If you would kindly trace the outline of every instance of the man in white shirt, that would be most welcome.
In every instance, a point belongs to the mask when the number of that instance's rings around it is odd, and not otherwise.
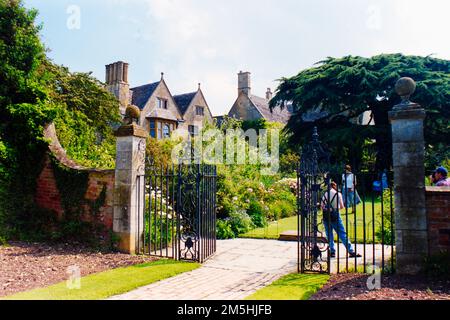
[[[333,230],[338,234],[338,239],[345,245],[350,257],[360,257],[362,255],[356,254],[349,240],[342,220],[339,211],[340,210],[345,208],[342,194],[338,190],[337,184],[333,181],[331,184],[331,189],[326,191],[322,198],[323,221],[325,230],[329,244],[331,257],[334,258],[336,255]],[[330,202],[328,200],[330,196]]]
[[[346,208],[352,208],[360,203],[361,201],[356,191],[356,176],[352,173],[352,169],[350,165],[345,166],[345,172],[342,176],[342,186],[344,199],[344,203]]]

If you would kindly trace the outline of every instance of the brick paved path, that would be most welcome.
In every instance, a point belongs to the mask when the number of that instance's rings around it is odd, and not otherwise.
[[[250,295],[281,277],[297,270],[297,243],[271,240],[236,239],[217,241],[217,253],[200,268],[132,291],[128,293],[109,298],[115,300],[240,300]],[[345,256],[345,250],[342,246],[341,256]],[[335,267],[336,259],[333,259],[332,271]],[[341,261],[341,271],[344,266]]]
[[[217,253],[200,268],[138,289],[125,294],[113,297],[110,299],[131,300],[236,300],[242,299],[274,281],[284,275],[295,271],[297,260],[296,249],[298,245],[294,242],[285,242],[266,240],[234,239],[234,240],[217,241]]]

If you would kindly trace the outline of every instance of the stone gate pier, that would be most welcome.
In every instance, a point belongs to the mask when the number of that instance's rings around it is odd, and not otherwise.
[[[397,82],[396,91],[402,98],[402,103],[394,107],[389,115],[392,126],[394,179],[396,240],[396,271],[400,274],[416,274],[421,271],[425,258],[428,254],[428,244],[427,217],[425,196],[424,141],[424,127],[423,123],[426,115],[425,110],[419,105],[410,101],[410,96],[415,92],[416,84],[411,78],[402,78]]]

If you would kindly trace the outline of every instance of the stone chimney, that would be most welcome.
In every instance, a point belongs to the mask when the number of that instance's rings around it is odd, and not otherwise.
[[[241,92],[248,96],[252,95],[251,94],[251,73],[249,72],[244,72],[240,71],[240,72],[238,75],[238,95],[242,93]]]
[[[116,96],[120,103],[120,112],[124,117],[126,108],[131,102],[131,97],[129,85],[128,80],[128,74],[129,64],[122,61],[120,61],[107,65],[106,66],[106,74],[105,79],[107,90]]]
[[[272,90],[271,92],[271,88],[268,88],[266,94],[266,100],[270,100],[269,101],[272,99],[273,95]]]

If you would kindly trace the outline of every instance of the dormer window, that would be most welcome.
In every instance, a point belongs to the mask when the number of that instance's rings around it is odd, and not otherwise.
[[[196,115],[199,116],[204,116],[204,107],[198,106],[196,106]]]
[[[167,99],[157,98],[157,107],[160,109],[168,109],[168,101]]]

